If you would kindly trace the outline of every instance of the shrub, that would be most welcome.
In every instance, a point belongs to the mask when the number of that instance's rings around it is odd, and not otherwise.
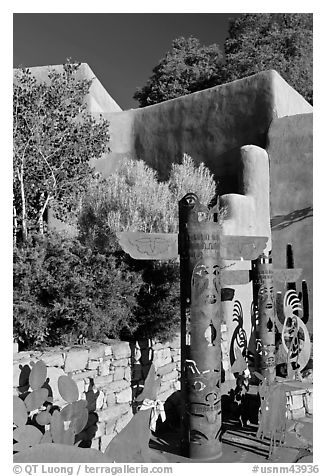
[[[91,339],[101,340],[104,336],[119,338],[124,332],[131,333],[137,326],[134,316],[134,310],[137,304],[136,298],[142,283],[141,277],[136,273],[129,270],[122,261],[117,266],[117,258],[112,254],[103,254],[82,244],[78,239],[65,237],[57,233],[50,233],[45,236],[32,236],[26,244],[14,250],[14,335],[21,343],[23,348],[42,345],[70,344],[74,342],[79,334]]]

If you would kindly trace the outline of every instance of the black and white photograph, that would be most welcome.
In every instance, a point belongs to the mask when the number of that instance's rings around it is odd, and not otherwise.
[[[11,312],[13,357],[13,444],[10,456],[14,474],[180,473],[188,470],[184,464],[206,464],[190,470],[252,474],[275,472],[319,473],[322,462],[313,451],[313,354],[315,325],[313,299],[313,24],[316,14],[292,5],[288,12],[279,12],[271,2],[259,12],[243,5],[218,13],[208,8],[198,11],[125,10],[111,11],[69,9],[69,1],[65,7],[16,8],[11,12],[13,60],[12,100],[10,95],[13,157],[7,194],[10,199],[10,271],[12,275]]]

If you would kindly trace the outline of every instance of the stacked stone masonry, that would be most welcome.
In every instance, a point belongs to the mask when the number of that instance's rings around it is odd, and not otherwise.
[[[89,395],[95,395],[94,400],[91,404],[98,417],[96,434],[92,440],[92,447],[104,451],[113,437],[124,428],[132,417],[132,389],[131,370],[131,347],[128,342],[112,341],[105,343],[90,343],[86,345],[67,348],[54,348],[46,352],[32,351],[14,353],[13,370],[13,386],[14,394],[19,395],[23,389],[20,379],[21,369],[26,365],[31,367],[30,363],[42,360],[47,366],[47,373],[53,393],[53,403],[62,407],[66,405],[59,393],[57,383],[59,376],[69,374],[77,383],[80,399],[88,399],[88,408],[90,404]],[[164,402],[173,392],[180,389],[180,349],[179,338],[164,344],[156,343],[152,346],[153,352],[153,360],[157,374],[161,376],[161,385],[158,398]]]
[[[312,383],[306,387],[308,388],[295,390],[287,393],[287,419],[299,419],[304,417],[307,415],[313,415],[313,390]]]
[[[26,365],[30,366],[31,361],[42,360],[47,366],[47,373],[53,393],[53,403],[62,407],[67,404],[60,396],[57,384],[58,378],[62,375],[68,374],[76,381],[79,391],[79,398],[85,399],[91,394],[96,396],[92,404],[92,410],[98,415],[97,430],[92,442],[92,447],[104,451],[111,440],[129,421],[132,417],[132,387],[134,383],[131,379],[131,347],[128,342],[110,341],[107,343],[91,343],[86,346],[76,346],[68,348],[54,348],[45,352],[36,351],[20,352],[14,353],[13,372],[13,388],[14,394],[19,395],[22,390],[20,381],[21,369]],[[156,373],[161,376],[161,382],[158,399],[165,402],[170,395],[180,389],[180,372],[181,354],[179,337],[172,342],[162,343],[154,343],[151,348],[153,361],[156,369]],[[313,413],[312,381],[306,388],[292,391],[287,393],[287,418],[292,419],[297,419]],[[223,324],[221,328],[223,358],[222,363],[225,373],[226,380],[234,380],[229,365],[227,338],[227,326]]]

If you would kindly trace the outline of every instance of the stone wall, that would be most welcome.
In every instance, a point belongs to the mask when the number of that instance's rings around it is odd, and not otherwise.
[[[132,403],[135,392],[142,382],[152,361],[155,366],[157,375],[161,375],[161,383],[158,398],[164,402],[176,391],[180,389],[180,364],[181,358],[179,337],[173,341],[163,344],[155,342],[148,346],[148,341],[141,342],[138,348],[139,354],[137,358],[135,345],[126,342],[112,341],[105,343],[91,343],[87,345],[55,348],[47,351],[31,351],[14,353],[13,364],[13,394],[20,395],[28,390],[28,376],[31,363],[41,360],[47,365],[47,376],[53,392],[53,403],[61,408],[67,404],[59,394],[57,383],[58,379],[61,375],[69,374],[76,382],[79,390],[79,398],[88,400],[90,409],[96,414],[96,430],[92,438],[92,448],[104,451],[113,437],[125,427],[133,415],[133,407]],[[313,393],[311,380],[304,388],[287,392],[287,417],[292,420],[313,414]],[[222,360],[226,383],[222,385],[222,393],[227,393],[233,385],[232,374],[230,370],[228,345],[227,326],[223,323],[221,327],[222,344]]]
[[[14,394],[19,395],[28,390],[28,378],[31,361],[35,362],[41,359],[47,366],[47,376],[53,392],[53,403],[62,408],[66,403],[59,394],[57,383],[59,376],[66,374],[70,375],[76,382],[79,390],[79,398],[89,400],[89,396],[93,395],[92,410],[97,414],[96,431],[92,439],[92,447],[104,451],[111,440],[129,421],[132,417],[132,399],[133,391],[138,385],[141,378],[145,376],[152,359],[156,368],[156,373],[162,377],[158,399],[165,401],[174,392],[180,388],[180,348],[179,339],[163,344],[153,342],[147,353],[147,359],[144,366],[133,354],[133,346],[127,342],[113,341],[106,343],[91,343],[87,345],[64,348],[56,348],[43,352],[37,351],[19,352],[14,354],[13,371],[13,382]],[[142,354],[146,351],[143,345]]]
[[[290,391],[292,392],[287,392],[287,419],[298,419],[303,418],[308,415],[313,415],[313,388],[311,383],[307,388],[295,390]]]

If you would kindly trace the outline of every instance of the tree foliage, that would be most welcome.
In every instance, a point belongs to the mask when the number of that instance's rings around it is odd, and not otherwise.
[[[189,38],[179,37],[172,42],[172,47],[153,69],[153,73],[144,87],[137,89],[134,98],[139,101],[141,107],[147,106],[171,99],[200,90],[214,86],[219,83],[221,64],[223,56],[219,46],[215,44],[207,46],[200,44],[199,40],[192,36]]]
[[[230,81],[248,76],[264,70],[274,69],[295,89],[308,101],[312,104],[312,71],[313,25],[312,14],[298,13],[279,13],[275,14],[263,13],[245,14],[235,19],[231,19],[229,29],[229,35],[225,42],[225,80]]]
[[[172,42],[172,47],[153,69],[153,73],[143,88],[138,88],[134,96],[139,102],[140,107],[151,105],[238,79],[269,69],[274,69],[295,89],[308,101],[312,104],[312,47],[313,35],[312,14],[298,13],[257,13],[255,14],[242,14],[236,18],[230,19],[228,36],[224,44],[224,57],[220,47],[216,44],[206,46],[201,44],[199,40],[193,37],[187,38],[178,38]]]
[[[124,253],[118,245],[115,236],[116,231],[129,229],[152,232],[177,230],[177,202],[188,191],[197,192],[203,203],[208,203],[215,194],[215,184],[211,175],[203,164],[196,168],[190,157],[185,155],[182,164],[172,166],[169,182],[159,183],[156,173],[141,161],[126,161],[117,172],[104,179],[99,176],[93,177],[81,204],[79,223],[79,237],[73,238],[52,232],[31,234],[26,241],[14,249],[14,333],[22,348],[74,343],[80,334],[89,339],[102,340],[106,337],[123,339],[146,338],[157,338],[163,341],[174,336],[180,325],[179,296],[179,268],[176,260],[164,262],[134,260]]]
[[[76,238],[66,237],[54,232],[43,235],[39,234],[29,236],[28,240],[21,246],[14,249],[14,266],[13,270],[14,280],[13,312],[14,316],[14,336],[21,344],[22,349],[38,346],[51,346],[61,344],[73,344],[81,333],[86,338],[102,341],[104,337],[121,338],[126,332],[129,336],[138,327],[135,317],[135,309],[137,305],[137,297],[142,285],[142,280],[139,274],[128,269],[124,262],[118,262],[114,254],[102,254],[84,245]]]
[[[202,162],[197,168],[190,156],[184,153],[182,164],[172,164],[169,179],[165,182],[160,182],[155,171],[149,167],[142,161],[126,160],[117,171],[105,179],[97,178],[91,183],[83,198],[79,220],[80,233],[86,241],[93,242],[97,230],[100,236],[103,230],[113,233],[126,230],[131,231],[154,232],[178,232],[178,201],[188,192],[196,193],[202,203],[208,205],[216,194],[216,185],[212,175]]]
[[[128,160],[113,174],[106,179],[95,179],[83,199],[79,222],[80,237],[84,243],[104,253],[115,251],[119,254],[117,243],[112,238],[117,231],[170,232],[178,232],[178,201],[188,192],[195,192],[203,203],[209,204],[216,194],[216,185],[208,169],[201,163],[197,168],[191,158],[185,154],[182,163],[173,165],[167,182],[159,182],[155,172],[142,161]],[[179,293],[179,267],[176,259],[165,262],[134,260],[120,251],[120,259],[125,262],[129,269],[141,274],[143,283],[137,296],[137,306],[134,313],[138,328],[132,333],[133,337],[159,338],[161,341],[172,337],[179,328],[180,324]]]
[[[63,67],[62,71],[50,70],[47,82],[37,81],[28,69],[17,69],[14,78],[13,112],[14,132],[13,136],[14,152],[14,199],[15,233],[21,227],[25,240],[29,230],[43,230],[43,219],[50,205],[56,217],[66,220],[68,215],[75,207],[88,179],[92,172],[89,162],[91,158],[98,158],[108,150],[109,133],[108,122],[101,118],[97,121],[87,113],[85,99],[92,81],[76,78],[79,66],[68,61]]]

